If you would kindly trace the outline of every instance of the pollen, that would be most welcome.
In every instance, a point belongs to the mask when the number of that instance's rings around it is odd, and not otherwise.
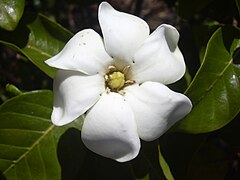
[[[113,73],[108,75],[108,85],[111,89],[115,90],[119,91],[118,90],[122,89],[125,83],[125,75],[122,73],[118,71],[117,72],[113,72]]]
[[[135,83],[135,81],[127,79],[126,78],[127,75],[129,71],[130,67],[131,66],[127,66],[122,69],[123,70],[119,70],[114,66],[112,65],[108,67],[108,72],[104,77],[106,85],[106,90],[108,93],[112,91],[113,92],[117,92],[122,95],[124,94],[124,87],[131,85]]]

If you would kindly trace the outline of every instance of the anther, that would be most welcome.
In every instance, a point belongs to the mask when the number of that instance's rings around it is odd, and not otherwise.
[[[126,80],[124,84],[126,86],[132,85],[136,83],[136,81],[132,80]]]
[[[108,75],[104,75],[105,82],[106,80],[108,83],[109,79]]]
[[[126,66],[125,66],[122,71],[125,75],[128,74],[130,67],[130,65]]]
[[[110,65],[109,67],[108,65],[108,70],[109,72],[107,73],[111,73],[117,71],[117,69],[114,65]]]
[[[123,96],[127,93],[126,92],[122,90],[121,89],[118,93]]]
[[[111,91],[109,87],[106,88],[106,92],[108,95]]]

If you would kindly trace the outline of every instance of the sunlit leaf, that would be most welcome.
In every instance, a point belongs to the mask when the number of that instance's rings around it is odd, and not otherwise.
[[[78,169],[81,159],[83,159],[84,149],[80,148],[80,142],[79,144],[80,135],[79,131],[75,130],[78,133],[70,133],[70,137],[67,132],[69,132],[68,126],[57,127],[52,124],[50,120],[50,117],[52,109],[52,93],[49,91],[36,91],[34,92],[26,93],[15,97],[7,101],[0,106],[0,170],[1,174],[0,179],[22,179],[26,180],[35,179],[50,179],[48,180],[60,179],[64,175],[61,173],[66,173],[70,174],[68,177],[74,176]],[[77,127],[81,126],[82,121],[75,121],[74,123],[69,125],[71,127]],[[71,156],[75,158],[69,157],[66,149],[71,149]],[[65,167],[67,166],[72,167],[71,174]],[[70,142],[74,139],[74,144]],[[71,162],[66,161],[70,158]]]
[[[54,77],[55,73],[55,69],[48,66],[44,63],[45,60],[51,57],[60,51],[68,40],[69,40],[73,34],[68,31],[59,25],[42,15],[27,14],[23,16],[23,19],[15,31],[11,32],[0,30],[0,43],[4,44],[20,52],[24,55],[39,68],[50,77]]]
[[[240,84],[239,80],[240,74],[240,68],[238,64],[235,64],[239,56],[240,34],[239,30],[229,26],[225,27],[219,28],[213,35],[209,41],[206,50],[205,56],[202,64],[200,68],[186,92],[186,95],[192,100],[194,107],[190,114],[180,122],[176,127],[177,130],[193,133],[201,133],[213,131],[224,126],[232,120],[233,120],[240,110]]]
[[[19,21],[22,16],[24,9],[25,4],[25,0],[0,0],[0,27],[6,30],[7,30],[11,31],[15,29],[18,24]]]

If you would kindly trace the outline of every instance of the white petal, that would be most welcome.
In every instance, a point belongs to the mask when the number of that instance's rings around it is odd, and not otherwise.
[[[106,67],[112,60],[112,59],[105,51],[102,39],[96,32],[90,29],[86,29],[79,32],[72,37],[65,46],[58,54],[51,58],[46,61],[45,62],[50,66],[61,69],[68,70],[74,70],[79,71],[86,74],[91,75],[97,74],[99,72],[104,72]]]
[[[177,81],[184,75],[185,71],[185,64],[183,56],[177,45],[179,38],[179,34],[177,30],[173,27],[169,25],[163,24],[156,29],[149,37],[139,49],[134,56],[135,64],[132,68],[133,74],[133,79],[140,83],[147,81],[151,81],[160,82],[164,84],[169,84]]]
[[[186,115],[191,111],[192,106],[191,102],[185,95],[171,91],[168,87],[162,84],[154,82],[145,82],[140,86],[136,85],[125,88],[126,92],[125,96],[126,100],[130,105],[134,111],[135,119],[137,123],[138,133],[141,139],[147,141],[151,141],[158,138],[165,132],[175,123]]]
[[[139,152],[140,146],[140,140],[137,133],[137,129],[136,124],[134,120],[134,116],[132,111],[128,104],[125,102],[122,96],[116,93],[110,93],[108,94],[103,94],[101,98],[88,113],[83,124],[82,131],[82,139],[87,148],[96,153],[105,157],[110,158],[122,162],[128,161],[136,157]]]
[[[135,52],[149,35],[149,27],[145,21],[133,15],[117,11],[110,5],[106,2],[102,2],[99,7],[99,21],[103,34],[106,51],[115,59],[125,61],[125,63],[132,63],[132,58]]]
[[[89,108],[95,104],[100,97],[100,94],[105,90],[104,80],[102,76],[98,75],[87,76],[79,72],[75,71],[59,70],[56,75],[53,86],[54,96],[54,105],[51,119],[55,125],[59,126],[67,124],[71,122],[79,116],[86,112]]]

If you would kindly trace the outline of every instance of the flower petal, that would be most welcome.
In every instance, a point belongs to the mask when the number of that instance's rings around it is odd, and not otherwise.
[[[107,94],[103,94],[101,98],[88,113],[83,124],[82,131],[82,139],[87,148],[96,153],[105,157],[117,160],[117,161],[122,162],[128,161],[136,157],[139,151],[140,147],[140,140],[137,133],[137,129],[136,124],[134,120],[134,116],[132,111],[128,104],[125,102],[122,96],[116,93],[111,93]]]
[[[140,83],[147,81],[152,81],[159,82],[165,84],[169,84],[177,81],[184,75],[185,71],[185,64],[183,56],[177,45],[179,38],[179,34],[177,30],[173,27],[169,25],[163,24],[156,29],[149,37],[139,49],[134,56],[135,63],[132,67],[133,79]]]
[[[123,61],[128,64],[131,64],[132,62],[133,55],[143,42],[149,35],[149,27],[145,21],[133,15],[117,11],[110,5],[106,2],[102,2],[99,7],[99,22],[102,30],[106,51],[115,59]]]
[[[53,124],[59,126],[67,124],[71,122],[79,116],[86,112],[93,104],[95,104],[100,97],[100,95],[105,89],[104,80],[102,76],[98,75],[87,76],[79,72],[75,71],[59,70],[56,75],[53,86],[54,96],[54,105],[52,115],[51,117]]]
[[[154,82],[145,82],[140,86],[136,85],[125,88],[126,92],[125,96],[126,100],[130,105],[133,110],[137,124],[138,129],[138,133],[141,139],[147,141],[151,141],[158,138],[165,132],[175,123],[186,115],[191,111],[192,106],[191,102],[185,95],[171,91],[168,87],[162,84]]]
[[[97,74],[99,72],[104,72],[106,67],[112,60],[112,59],[105,51],[102,39],[96,32],[91,29],[86,29],[79,32],[72,37],[65,46],[58,54],[51,58],[46,61],[45,62],[50,66],[61,69],[68,70],[74,70],[79,71],[86,74],[91,75]]]

